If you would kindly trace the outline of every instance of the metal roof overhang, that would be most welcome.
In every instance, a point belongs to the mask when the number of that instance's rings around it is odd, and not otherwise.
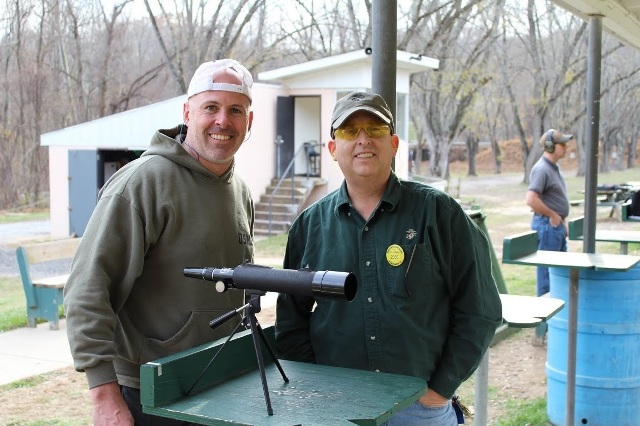
[[[335,67],[339,65],[361,63],[366,63],[371,64],[372,60],[371,54],[364,49],[359,50],[306,62],[295,65],[285,67],[259,73],[258,78],[261,80],[281,80],[305,75],[318,72]],[[411,73],[415,73],[439,68],[439,60],[425,56],[402,51],[397,51],[397,68]]]
[[[640,1],[636,0],[552,0],[555,4],[580,17],[586,21],[592,16],[600,15],[602,18],[602,25],[604,30],[629,45],[640,49]]]

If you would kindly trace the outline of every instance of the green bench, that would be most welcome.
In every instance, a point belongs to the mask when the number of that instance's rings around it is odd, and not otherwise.
[[[57,260],[73,258],[80,242],[80,238],[74,238],[24,245],[16,248],[16,254],[23,287],[26,296],[27,318],[27,326],[36,327],[38,318],[48,320],[50,329],[55,330],[59,328],[59,308],[63,302],[63,289],[70,274],[66,274],[34,279],[31,273],[31,266],[40,263]]]
[[[628,247],[629,243],[633,243],[640,244],[640,231],[636,231],[624,229],[610,230],[600,230],[596,229],[594,235],[595,241],[604,242],[612,242],[620,244],[620,254],[628,254]],[[582,240],[584,237],[584,216],[581,216],[568,221],[569,234],[568,236],[570,240]]]

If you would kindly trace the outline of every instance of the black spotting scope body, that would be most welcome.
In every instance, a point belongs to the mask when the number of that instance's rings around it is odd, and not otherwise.
[[[307,269],[296,270],[288,269],[274,269],[270,267],[247,263],[240,265],[235,268],[195,267],[184,268],[184,276],[219,283],[224,283],[225,289],[220,289],[217,284],[218,291],[223,291],[230,287],[240,289],[278,292],[296,295],[310,296],[345,300],[350,301],[354,299],[357,289],[357,279],[353,273],[330,271],[314,271]]]

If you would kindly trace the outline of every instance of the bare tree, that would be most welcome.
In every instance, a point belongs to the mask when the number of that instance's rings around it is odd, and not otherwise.
[[[533,83],[530,99],[531,106],[527,126],[532,137],[532,142],[530,147],[526,138],[520,138],[522,153],[525,164],[524,181],[529,182],[529,172],[542,153],[542,147],[537,143],[542,134],[551,127],[563,129],[569,127],[562,120],[561,112],[554,111],[554,107],[566,94],[570,87],[580,81],[586,72],[586,62],[584,56],[576,56],[580,44],[584,45],[585,39],[586,23],[571,15],[567,20],[559,19],[554,7],[548,3],[542,14],[538,13],[536,0],[527,0],[527,17],[528,33],[521,39],[531,58],[530,76]]]
[[[265,7],[265,0],[254,0],[241,2],[225,0],[220,0],[214,5],[204,0],[197,3],[187,0],[175,2],[173,11],[168,11],[164,6],[165,2],[157,0],[154,4],[160,12],[155,14],[150,0],[144,0],[148,15],[163,56],[179,92],[186,93],[189,79],[199,64],[208,60],[235,56],[242,35],[242,42],[251,45],[251,32],[245,30],[251,22],[252,18],[261,8]]]
[[[421,116],[413,122],[422,129],[417,133],[425,138],[429,149],[429,175],[447,178],[449,173],[449,154],[454,141],[466,127],[464,121],[465,116],[473,104],[478,88],[487,84],[494,78],[486,72],[486,64],[490,57],[488,48],[493,42],[497,30],[499,10],[503,5],[503,1],[498,1],[493,4],[497,12],[492,15],[485,10],[474,8],[480,2],[456,2],[449,8],[439,7],[431,17],[436,23],[429,42],[436,50],[436,56],[440,61],[440,70],[435,73],[424,73],[414,79],[412,99],[415,107],[413,112]],[[420,150],[424,141],[418,141]],[[494,17],[487,22],[487,15]],[[461,39],[460,34],[466,35]]]
[[[465,142],[468,164],[468,176],[477,176],[476,163],[476,156],[479,150],[479,138],[476,134],[471,131],[466,131]]]
[[[4,0],[5,8],[0,10],[0,61],[2,65],[0,133],[5,148],[0,152],[0,176],[3,180],[0,208],[38,199],[47,189],[46,149],[39,146],[39,134],[185,93],[188,80],[198,63],[222,57],[234,57],[245,63],[253,72],[306,61],[371,46],[371,0],[287,1],[250,0],[245,2],[192,0],[175,1],[145,0],[146,16],[131,16],[134,0],[117,0],[107,11],[98,0]],[[411,132],[418,140],[416,172],[420,174],[421,154],[428,150],[430,174],[447,177],[452,142],[469,138],[469,174],[473,174],[477,138],[492,141],[497,173],[500,169],[500,140],[516,137],[520,142],[526,181],[530,165],[541,153],[536,141],[548,126],[575,131],[584,126],[584,74],[586,70],[586,24],[548,2],[497,0],[399,0],[398,48],[440,59],[440,70],[413,76],[411,95]],[[605,153],[616,152],[620,161],[612,166],[624,168],[623,153],[627,152],[627,165],[634,164],[640,123],[638,108],[640,56],[636,50],[624,47],[604,36],[602,99],[602,145]]]
[[[602,152],[599,165],[599,171],[606,172],[613,168],[617,170],[623,169],[629,165],[625,160],[625,156],[632,155],[635,159],[635,151],[626,153],[632,127],[629,123],[634,123],[639,116],[636,98],[627,95],[640,92],[640,66],[630,51],[619,43],[604,43],[608,53],[603,60],[601,83],[602,87],[600,107],[603,119],[600,123],[600,136]]]

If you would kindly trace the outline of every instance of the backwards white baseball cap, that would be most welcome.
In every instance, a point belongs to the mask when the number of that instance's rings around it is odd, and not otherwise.
[[[200,65],[195,72],[190,82],[187,93],[188,98],[205,91],[226,91],[244,94],[252,102],[251,88],[253,84],[253,79],[249,71],[241,64],[237,61],[232,59],[221,59],[219,60],[206,62]],[[216,82],[216,76],[223,70],[230,70],[236,74],[241,82],[241,84],[237,84]]]

